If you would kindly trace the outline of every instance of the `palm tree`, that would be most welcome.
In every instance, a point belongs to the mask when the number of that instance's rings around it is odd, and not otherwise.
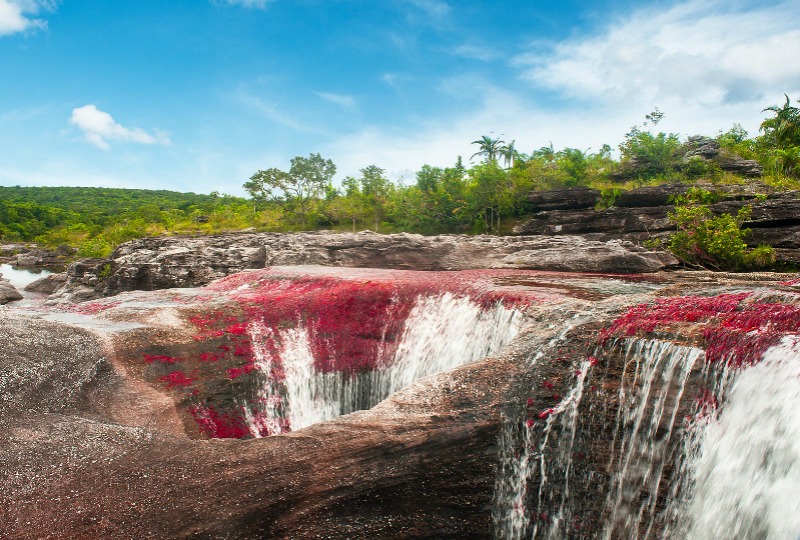
[[[515,147],[515,140],[512,140],[509,144],[502,146],[499,150],[499,154],[503,157],[506,167],[509,168],[513,166],[519,155]]]
[[[781,106],[775,105],[765,108],[762,112],[770,111],[774,113],[775,117],[764,120],[760,126],[760,130],[764,132],[766,136],[774,139],[775,143],[782,147],[788,147],[800,145],[800,108],[791,106],[790,99],[785,93],[786,102]]]
[[[546,163],[551,163],[555,161],[556,155],[552,142],[550,142],[549,146],[544,146],[537,150],[533,151],[533,157],[539,159],[543,159]]]
[[[505,142],[499,138],[493,140],[491,137],[484,135],[478,140],[472,142],[471,144],[475,144],[479,145],[480,150],[471,156],[470,160],[476,156],[485,156],[487,162],[496,161],[498,156],[505,144]]]

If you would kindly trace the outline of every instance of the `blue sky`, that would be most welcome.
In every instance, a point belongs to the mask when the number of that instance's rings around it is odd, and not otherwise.
[[[555,147],[599,148],[604,142],[614,146],[657,105],[666,115],[659,128],[683,135],[713,134],[738,122],[755,133],[766,106],[800,96],[800,9],[797,1],[769,2],[704,0],[644,2],[616,0],[579,1],[391,0],[0,0],[0,185],[73,185],[146,188],[243,194],[241,186],[258,168],[287,168],[292,156],[318,152],[336,162],[340,178],[373,163],[386,169],[393,178],[413,182],[413,174],[423,163],[445,166],[476,151],[469,143],[485,134],[501,136],[525,153],[553,141]]]

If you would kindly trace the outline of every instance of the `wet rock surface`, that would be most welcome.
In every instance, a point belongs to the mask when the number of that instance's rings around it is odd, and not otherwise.
[[[752,300],[736,297],[736,310],[764,309],[758,302],[780,303],[797,293],[784,276],[676,272],[643,277],[540,273],[508,270],[468,275],[484,290],[533,295],[519,335],[492,357],[422,379],[377,406],[284,435],[245,440],[204,439],[187,410],[192,387],[170,386],[176,379],[161,375],[178,368],[195,377],[218,360],[196,359],[197,374],[187,369],[189,356],[199,353],[198,328],[218,339],[207,319],[260,272],[229,277],[226,288],[133,292],[63,310],[0,310],[0,467],[5,473],[0,488],[0,537],[18,539],[65,538],[508,538],[504,509],[526,517],[521,527],[529,536],[532,524],[551,527],[567,474],[575,504],[561,538],[596,538],[612,512],[595,490],[606,483],[613,491],[619,451],[608,446],[617,428],[620,386],[639,380],[616,337],[652,338],[653,329],[636,324],[631,335],[621,325],[606,343],[598,339],[630,307],[697,293],[705,297],[759,290]],[[547,503],[535,501],[543,477],[533,471],[520,506],[496,500],[507,475],[528,449],[540,449],[548,432],[544,451],[550,465]],[[656,432],[665,449],[675,449],[683,418],[694,414],[704,382],[693,370],[672,427],[665,419]],[[704,319],[680,327],[656,327],[657,339],[704,347]],[[584,381],[584,398],[576,403],[580,428],[570,440],[571,417],[555,410],[566,406],[578,380]],[[381,277],[366,270],[341,269],[342,276],[366,287]],[[237,386],[222,366],[213,368],[222,374],[215,396],[232,398]],[[635,477],[641,488],[619,506],[634,513],[640,500],[654,491]],[[278,269],[295,283],[300,275],[335,275],[336,269]],[[711,300],[703,312],[711,321],[717,312],[735,314],[732,302]],[[240,340],[238,323],[225,320],[226,334]],[[566,471],[556,457],[565,451],[575,459]],[[661,498],[653,504],[656,525],[663,525]],[[507,428],[528,439],[502,440]],[[457,275],[446,274],[440,281],[451,284]],[[665,477],[675,468],[666,464]],[[226,317],[238,312],[228,307]]]

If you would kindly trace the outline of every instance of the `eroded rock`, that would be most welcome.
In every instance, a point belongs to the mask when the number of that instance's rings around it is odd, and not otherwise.
[[[646,251],[629,242],[603,242],[574,237],[510,237],[453,235],[427,236],[406,233],[383,235],[366,231],[361,233],[247,233],[192,237],[164,237],[140,239],[121,245],[108,260],[83,260],[70,266],[66,284],[52,297],[54,302],[75,301],[75,293],[82,300],[117,294],[123,291],[160,289],[197,286],[239,271],[278,265],[314,264],[336,267],[382,268],[418,270],[460,270],[484,268],[511,268],[612,273],[617,272],[653,272],[678,263],[670,255]]]
[[[23,297],[21,293],[7,280],[2,278],[2,274],[0,274],[0,305],[5,304],[12,301],[21,300]]]

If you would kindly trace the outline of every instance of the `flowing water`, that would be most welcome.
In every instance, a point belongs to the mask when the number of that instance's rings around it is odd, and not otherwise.
[[[250,326],[249,333],[256,352],[256,365],[261,383],[256,398],[252,401],[259,410],[246,409],[245,414],[254,437],[264,432],[275,434],[298,429],[345,414],[373,407],[393,393],[426,376],[448,370],[495,353],[516,335],[522,320],[521,311],[498,304],[485,309],[470,299],[446,293],[441,295],[419,297],[407,318],[400,343],[391,354],[384,353],[375,370],[353,374],[336,371],[321,372],[316,369],[308,330],[302,326],[279,331],[280,350],[276,351],[268,346],[273,331],[257,324]],[[279,384],[269,374],[277,364],[282,366],[284,378]]]
[[[800,410],[800,343],[795,339],[785,338],[782,344],[768,350],[762,362],[737,374],[730,387],[718,418],[707,426],[699,439],[696,454],[690,457],[689,465],[694,481],[693,492],[684,505],[684,527],[673,536],[698,540],[716,538],[797,540],[800,536]]]
[[[609,477],[598,473],[577,475],[574,448],[576,437],[599,437],[592,434],[591,409],[580,405],[595,368],[584,362],[564,400],[535,422],[509,422],[500,438],[501,466],[495,490],[495,537],[504,539],[573,538],[635,539],[644,538],[693,539],[798,540],[800,531],[800,340],[786,337],[782,343],[766,351],[761,362],[739,369],[707,365],[703,350],[658,340],[626,339],[610,344],[606,353],[617,351],[623,358],[612,431],[606,427],[608,463],[594,468],[611,472]],[[597,486],[599,522],[585,535],[573,527],[580,511],[586,512],[586,489],[578,496],[573,488],[580,483]],[[690,379],[707,385],[706,397],[687,394]],[[510,459],[503,447],[521,448]]]

